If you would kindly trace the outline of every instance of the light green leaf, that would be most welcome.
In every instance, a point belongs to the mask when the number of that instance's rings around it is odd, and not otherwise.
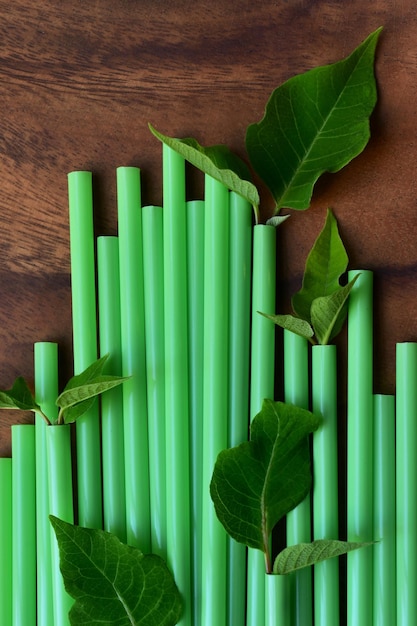
[[[328,209],[325,225],[316,240],[307,258],[301,290],[292,297],[292,307],[297,316],[311,323],[311,305],[316,298],[330,295],[340,288],[340,278],[347,268],[348,262],[348,257],[344,246],[339,234],[337,222],[331,211]]]
[[[274,323],[279,326],[305,338],[309,340],[313,337],[314,333],[313,329],[310,324],[306,321],[291,315],[271,315],[260,312],[260,314],[269,319]]]
[[[277,228],[279,226],[290,217],[290,213],[286,215],[275,215],[269,218],[266,222],[267,225],[271,225]]]
[[[14,382],[12,388],[8,390],[4,390],[0,391],[0,409],[15,409],[19,410],[41,412],[40,406],[36,403],[34,398],[24,379],[22,377],[18,377]]]
[[[256,187],[251,181],[251,174],[247,165],[225,145],[217,145],[204,148],[194,138],[178,139],[172,138],[162,134],[149,124],[150,131],[161,141],[177,152],[185,159],[202,171],[223,184],[231,190],[242,196],[253,206],[256,222],[259,222],[259,195]]]
[[[292,405],[266,399],[259,414],[252,421],[250,433],[250,441],[233,448],[222,451],[218,456],[211,481],[210,491],[218,518],[230,535],[237,541],[263,551],[267,556],[269,549],[269,536],[276,523],[305,497],[311,486],[311,473],[308,435],[320,425],[320,418],[306,410]]]
[[[106,364],[109,358],[109,353],[100,358],[95,361],[79,374],[72,377],[67,383],[64,389],[64,392],[70,389],[80,387],[90,382],[103,373]]]
[[[69,423],[73,422],[90,409],[93,400],[97,396],[121,384],[129,378],[125,377],[102,375],[95,378],[89,383],[80,386],[67,389],[61,393],[56,402],[64,416],[64,422]]]
[[[335,292],[328,296],[316,298],[313,302],[311,308],[311,315],[312,323],[317,339],[320,344],[325,345],[339,333],[347,315],[346,303],[352,288],[360,274],[357,274],[348,284],[340,288]]]
[[[182,610],[181,597],[173,579],[163,559],[155,555],[145,555],[137,548],[123,544],[115,535],[101,530],[94,530],[76,526],[63,521],[56,517],[49,516],[57,538],[60,555],[60,566],[67,592],[74,598],[75,602],[69,613],[70,623],[74,626],[91,626],[99,624],[116,624],[120,626],[173,626],[179,622]]]
[[[333,64],[315,68],[305,73],[293,77],[274,90],[267,104],[264,118],[258,123],[250,125],[247,130],[246,145],[252,166],[269,188],[276,202],[276,213],[283,207],[302,210],[308,208],[315,183],[323,172],[336,172],[348,163],[364,149],[370,137],[369,118],[375,105],[377,96],[373,65],[377,41],[381,28],[369,35],[346,59]]]
[[[303,543],[288,547],[278,554],[275,560],[273,570],[274,574],[288,574],[299,569],[310,566],[325,560],[348,553],[354,550],[371,545],[374,542],[367,542],[363,543],[357,542],[347,542],[336,540],[331,540],[324,539],[314,541],[311,543]]]

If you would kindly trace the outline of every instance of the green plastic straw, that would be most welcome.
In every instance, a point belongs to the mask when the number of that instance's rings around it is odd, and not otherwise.
[[[150,502],[149,485],[149,469],[146,381],[144,310],[142,225],[139,169],[132,167],[119,167],[117,171],[118,222],[119,240],[120,288],[122,352],[122,374],[133,377],[123,384],[123,409],[124,431],[127,543],[139,547],[145,554],[151,550]]]
[[[417,343],[411,342],[397,344],[396,365],[396,395],[397,399],[396,408],[396,498],[396,531],[397,553],[396,559],[397,571],[397,626],[408,626],[412,624],[417,624],[417,535],[416,531],[417,525],[417,457],[416,452],[417,430]]]
[[[124,465],[123,395],[121,386],[104,393],[101,399],[103,489],[103,507],[104,529],[117,535],[121,541],[126,542],[126,503]],[[102,237],[97,238],[98,301],[99,315],[99,343],[101,357],[109,353],[109,358],[106,364],[106,374],[120,375],[122,371],[121,344],[120,286],[119,263],[119,242],[117,237]]]
[[[26,424],[24,425],[12,425],[11,429],[12,449],[12,525],[13,531],[12,542],[13,572],[12,578],[13,594],[13,626],[35,626],[37,622],[36,609],[36,516],[35,493],[35,426]]]
[[[225,626],[227,617],[226,601],[227,567],[227,546],[225,530],[217,518],[209,492],[209,486],[214,466],[218,453],[227,446],[228,392],[229,376],[228,378],[229,356],[228,351],[229,331],[229,192],[222,184],[206,175],[205,182],[205,228],[204,317],[204,360],[203,375],[204,381],[203,402],[203,478],[202,489],[203,493],[202,508],[203,515],[202,578],[203,595],[201,625],[206,626],[214,624],[218,626]]]
[[[248,411],[249,391],[251,286],[252,234],[252,206],[240,196],[232,192],[230,196],[230,277],[229,292],[230,296],[229,311],[229,418],[228,447],[233,447],[247,440],[249,415]],[[228,584],[228,611],[227,623],[236,626],[244,626],[246,606],[246,567],[247,551],[245,546],[227,537],[228,557]]]
[[[37,539],[37,618],[39,624],[53,624],[53,616],[52,569],[51,560],[51,526],[49,520],[50,509],[49,504],[47,458],[46,434],[47,426],[45,421],[40,415],[36,414],[35,419],[36,463],[36,517]],[[34,346],[35,399],[51,422],[56,421],[58,414],[58,408],[55,401],[58,396],[58,347],[56,343],[50,342],[36,342]]]
[[[167,559],[184,600],[184,613],[180,622],[181,626],[192,626],[191,563],[190,496],[191,490],[189,461],[190,457],[189,426],[188,341],[187,290],[187,258],[185,184],[185,162],[179,155],[164,144],[163,149],[163,196],[164,218],[164,304],[165,360],[166,445],[167,481],[167,510],[169,514],[169,522],[167,530]]]
[[[194,607],[194,624],[198,624],[201,613],[201,581],[202,575],[201,566],[202,544],[202,488],[203,423],[202,419],[203,407],[203,353],[204,337],[203,333],[204,307],[204,201],[197,200],[187,202],[187,269],[188,291],[188,335],[189,357],[189,393],[190,437],[191,443],[190,456],[192,499],[191,509],[192,519],[191,529],[192,537],[192,571]]]
[[[348,475],[347,496],[347,532],[349,541],[370,541],[373,537],[373,378],[373,312],[372,300],[373,274],[369,271],[362,271],[351,292],[348,304],[348,333],[347,430],[347,471]],[[365,550],[357,550],[348,554],[347,563],[347,583],[348,591],[347,604],[348,626],[369,626],[372,622],[373,558],[372,547]],[[359,271],[350,271],[347,279],[352,280]]]
[[[73,332],[74,372],[77,375],[97,359],[97,336],[95,282],[95,270],[92,191],[92,176],[90,172],[76,171],[68,174],[71,275]],[[91,409],[77,421],[76,431],[77,451],[78,516],[80,525],[95,528],[102,528],[102,492],[101,469],[100,430],[98,405],[96,402]]]
[[[166,499],[166,468],[165,403],[164,358],[164,286],[163,282],[164,270],[163,247],[163,213],[161,207],[147,206],[142,209],[143,242],[145,322],[148,413],[151,523],[152,552],[166,559],[166,540],[167,522]]]
[[[290,623],[291,606],[290,605],[290,577],[287,575],[278,575],[268,574],[265,580],[265,620],[262,624],[265,626],[284,626]]]
[[[105,393],[101,398],[101,431],[103,474],[103,507],[104,529],[117,535],[121,541],[126,541],[126,501],[124,465],[123,416],[123,391],[120,386]],[[120,376],[122,372],[122,358],[120,308],[119,241],[117,237],[97,237],[97,264],[100,355],[110,354],[109,359],[106,364],[106,373],[115,376]]]
[[[378,395],[374,396],[374,514],[374,537],[377,543],[373,546],[374,558],[374,574],[373,613],[375,626],[391,626],[396,623],[396,557],[395,510],[395,399],[393,395]]]
[[[12,599],[13,595],[12,586],[12,488],[12,458],[0,458],[0,565],[0,624],[8,625],[12,623]]]
[[[338,479],[337,428],[337,366],[335,345],[317,345],[312,347],[312,407],[314,412],[322,415],[324,421],[313,436],[314,483],[313,496],[314,539],[338,539]],[[338,559],[331,559],[317,564],[314,568],[314,593],[315,623],[321,626],[337,626],[339,622],[339,566]]]
[[[251,352],[250,411],[250,416],[252,420],[262,407],[262,403],[265,398],[274,398],[275,332],[275,327],[269,320],[257,313],[259,311],[270,314],[275,314],[276,276],[276,231],[273,226],[265,225],[258,225],[254,227],[252,275],[252,319]],[[265,622],[265,568],[264,555],[258,550],[248,549],[247,603],[247,626],[259,626]]]
[[[73,502],[71,443],[70,425],[53,425],[47,427],[46,433],[49,488],[50,513],[66,522],[74,523]],[[66,593],[59,565],[59,555],[58,544],[52,530],[52,542],[51,546],[54,607],[54,626],[68,626],[68,613],[73,603],[73,599]]]
[[[304,338],[284,329],[284,391],[285,401],[307,409],[309,408],[309,365],[308,344]],[[291,623],[295,626],[308,626],[312,624],[313,616],[312,589],[312,573],[310,568],[305,568],[288,576],[288,587],[290,595]],[[287,545],[293,545],[299,543],[311,541],[311,498],[309,493],[306,498],[294,509],[287,516]]]

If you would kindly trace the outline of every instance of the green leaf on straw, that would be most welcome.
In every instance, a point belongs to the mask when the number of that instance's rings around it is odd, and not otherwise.
[[[375,105],[377,96],[374,72],[375,49],[381,28],[371,34],[346,58],[336,63],[316,68],[291,78],[273,92],[267,104],[264,119],[247,127],[246,146],[252,166],[269,188],[276,202],[276,213],[283,207],[301,210],[308,208],[315,183],[323,172],[338,172],[364,149],[370,137],[369,118]]]
[[[309,340],[313,337],[314,333],[313,329],[310,324],[306,321],[289,314],[283,315],[271,315],[260,312],[260,314],[269,319],[274,323],[279,326],[305,338]]]
[[[347,542],[336,540],[331,540],[323,539],[314,541],[311,543],[303,543],[288,547],[278,554],[275,560],[273,570],[274,574],[288,574],[295,571],[315,564],[328,559],[345,554],[354,550],[371,545],[374,542]]]
[[[55,402],[60,409],[60,414],[59,421],[67,424],[75,421],[82,415],[90,409],[95,399],[95,397],[125,382],[130,377],[124,377],[105,375],[101,374],[105,365],[109,355],[105,355],[90,365],[86,370],[70,379],[64,390],[59,396]]]
[[[316,240],[307,258],[301,290],[292,297],[292,307],[297,316],[311,323],[311,305],[316,298],[330,295],[340,288],[340,278],[347,268],[348,262],[348,257],[344,246],[339,234],[337,222],[331,211],[328,209],[325,225]]]
[[[108,624],[154,626],[173,626],[178,623],[182,612],[182,601],[174,580],[163,559],[155,555],[145,555],[137,548],[123,544],[116,536],[106,531],[89,529],[72,525],[51,515],[50,519],[58,541],[60,556],[60,566],[66,590],[76,600],[69,614],[71,625],[90,624]]]
[[[269,547],[269,536],[276,523],[305,497],[311,486],[311,476],[308,434],[317,429],[320,423],[320,418],[307,410],[291,405],[266,399],[259,414],[251,422],[250,441],[233,448],[222,451],[218,456],[211,481],[210,491],[218,517],[228,533],[236,540],[265,553],[268,571]]]
[[[26,382],[22,377],[18,377],[14,382],[12,388],[8,390],[4,390],[0,391],[0,409],[14,409],[28,411],[33,411],[41,413],[41,408],[36,402]]]
[[[347,312],[346,304],[351,290],[359,275],[358,273],[348,284],[340,288],[335,292],[328,296],[316,298],[313,302],[311,308],[311,319],[318,342],[322,345],[328,344],[331,339],[339,333],[346,318]]]
[[[185,159],[202,171],[223,184],[231,190],[245,198],[252,206],[254,210],[256,222],[259,222],[259,195],[256,187],[251,181],[251,174],[247,165],[225,145],[217,145],[204,148],[193,138],[178,139],[172,138],[162,134],[149,124],[150,131],[162,142],[177,152]]]

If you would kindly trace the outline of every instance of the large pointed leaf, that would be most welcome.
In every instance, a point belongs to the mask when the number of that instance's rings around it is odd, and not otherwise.
[[[347,58],[334,64],[318,67],[290,79],[273,92],[267,104],[264,119],[247,128],[246,147],[253,167],[269,188],[276,202],[276,211],[283,207],[302,210],[308,208],[315,182],[324,171],[337,172],[363,150],[370,138],[369,118],[376,102],[376,89],[373,64],[376,44],[381,28],[374,32]]]
[[[328,209],[325,225],[316,240],[307,258],[301,290],[292,297],[292,305],[295,313],[301,318],[311,323],[311,305],[316,298],[330,295],[340,288],[339,278],[346,270],[348,263],[348,257],[344,246],[339,234],[337,222],[331,211]]]
[[[318,540],[311,543],[303,543],[288,547],[278,554],[275,560],[273,570],[275,574],[287,574],[305,567],[307,567],[328,559],[345,554],[354,550],[372,545],[372,542],[361,543],[359,542],[347,542],[336,540],[329,540],[324,539]]]
[[[335,292],[328,296],[316,298],[313,302],[311,308],[311,315],[312,323],[318,342],[322,345],[326,345],[334,337],[339,333],[347,315],[347,311],[346,304],[352,288],[360,274],[357,274],[348,284],[340,288]]]
[[[271,315],[260,312],[260,314],[269,319],[274,323],[279,326],[294,333],[303,337],[308,340],[311,340],[314,334],[313,329],[310,324],[306,321],[291,315],[277,314],[279,315]]]
[[[178,623],[182,610],[181,598],[172,576],[163,560],[157,555],[144,555],[139,549],[121,543],[115,535],[101,530],[94,530],[75,526],[50,515],[51,522],[55,531],[59,546],[61,571],[63,576],[66,590],[76,600],[69,614],[71,625],[77,625],[116,624],[120,626],[173,626]]]
[[[308,434],[319,426],[320,418],[308,411],[292,405],[265,399],[261,411],[252,421],[251,428],[250,441],[233,448],[222,451],[218,456],[211,481],[210,491],[218,517],[226,530],[235,540],[268,553],[269,536],[276,523],[305,497],[311,486],[311,473]]]
[[[12,388],[8,390],[4,390],[0,391],[0,409],[12,409],[41,412],[41,408],[36,402],[26,382],[22,377],[18,377],[14,382]]]
[[[247,165],[225,145],[217,145],[204,148],[193,138],[180,139],[172,138],[162,134],[149,124],[150,131],[161,141],[177,152],[193,165],[202,171],[223,184],[231,190],[245,198],[253,207],[255,213],[256,223],[259,219],[259,195],[256,187],[251,181],[251,174]]]

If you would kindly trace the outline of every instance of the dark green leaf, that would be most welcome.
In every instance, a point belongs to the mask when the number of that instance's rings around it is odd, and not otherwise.
[[[306,496],[311,486],[311,473],[308,434],[319,426],[320,418],[310,412],[295,406],[269,400],[264,400],[261,412],[252,420],[250,441],[233,448],[222,451],[217,458],[210,486],[210,491],[218,517],[228,533],[237,541],[261,550],[267,555],[270,533],[277,522]]]
[[[63,393],[68,390],[88,384],[103,373],[106,364],[109,358],[109,354],[106,354],[95,361],[82,372],[79,374],[72,377],[67,383],[64,389]]]
[[[255,186],[251,181],[251,176],[249,168],[238,156],[231,152],[227,146],[223,145],[212,146],[204,148],[194,138],[177,139],[166,136],[159,132],[149,124],[150,131],[161,141],[177,152],[193,165],[202,171],[223,184],[231,190],[245,198],[253,207],[257,223],[259,219],[259,195]]]
[[[8,390],[0,391],[0,409],[12,409],[41,412],[40,406],[36,403],[34,398],[24,379],[22,377],[18,377],[14,382],[12,388]]]
[[[305,338],[309,340],[313,337],[314,333],[313,329],[310,324],[306,321],[291,315],[271,315],[260,312],[260,314],[269,319],[274,323],[279,326]]]
[[[346,303],[352,288],[360,274],[357,274],[348,284],[340,288],[335,292],[328,296],[316,298],[313,302],[311,308],[311,317],[313,326],[317,339],[320,344],[325,345],[339,333],[347,315]]]
[[[341,169],[363,150],[370,138],[369,117],[375,105],[377,96],[373,65],[377,40],[381,29],[374,32],[345,59],[336,63],[316,68],[290,79],[273,92],[267,104],[264,119],[247,128],[246,147],[253,167],[269,188],[276,202],[276,210],[285,207],[302,210],[308,208],[315,182],[324,171],[335,172]]]
[[[60,566],[67,592],[74,598],[75,602],[69,614],[71,625],[76,626],[91,626],[99,624],[108,625],[173,626],[178,623],[182,610],[181,598],[172,576],[163,560],[157,555],[144,555],[139,549],[121,543],[115,535],[101,530],[94,530],[71,525],[53,516],[49,516],[58,540],[60,555]]]
[[[336,540],[317,540],[311,543],[303,543],[288,547],[278,554],[275,560],[273,570],[275,574],[287,574],[305,567],[310,566],[325,560],[348,553],[348,552],[372,545],[372,542],[361,543],[355,542],[347,542]]]
[[[348,257],[344,246],[339,234],[337,222],[331,211],[328,209],[325,225],[316,240],[307,258],[301,290],[293,296],[292,301],[293,309],[297,316],[311,323],[311,305],[316,298],[330,295],[340,288],[340,277],[346,270],[348,263]]]

